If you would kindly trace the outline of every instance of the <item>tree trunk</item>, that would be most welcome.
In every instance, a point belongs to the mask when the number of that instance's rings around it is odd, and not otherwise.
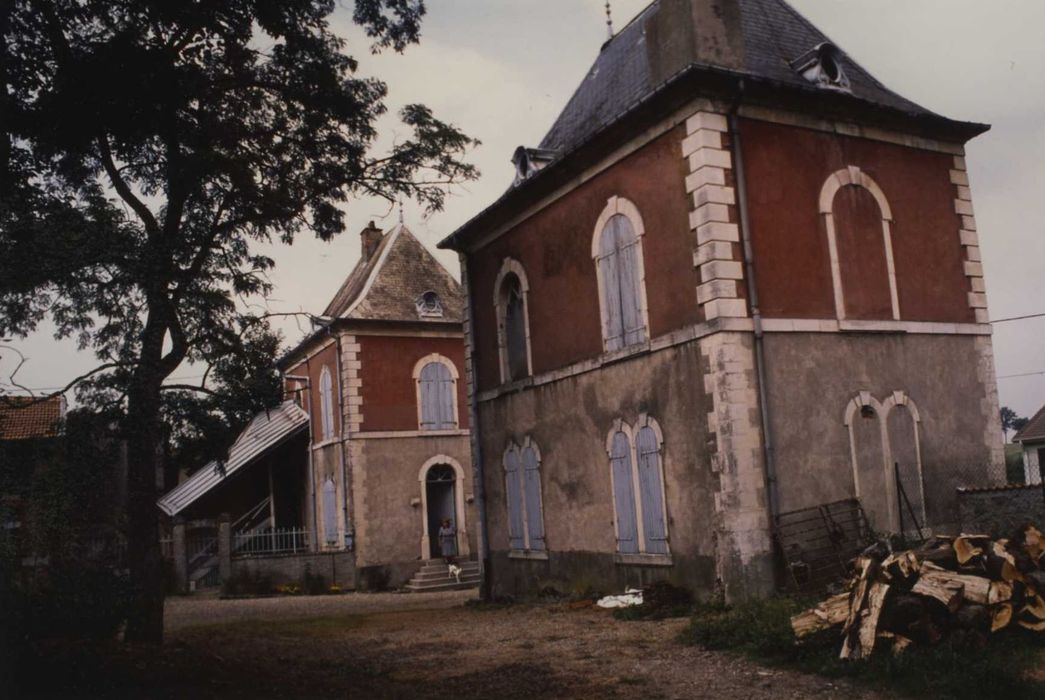
[[[126,636],[127,641],[160,644],[163,639],[163,617],[164,597],[161,553],[159,543],[156,478],[156,469],[161,447],[162,427],[160,412],[160,387],[162,380],[157,364],[144,359],[134,375],[132,387],[128,394],[128,472],[127,533],[131,596]]]

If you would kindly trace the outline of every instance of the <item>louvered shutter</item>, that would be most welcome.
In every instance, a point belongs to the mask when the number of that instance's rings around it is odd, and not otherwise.
[[[438,382],[434,372],[439,363],[429,363],[422,368],[419,379],[420,411],[421,416],[420,421],[422,430],[433,430],[437,428],[438,422]]]
[[[641,286],[638,252],[639,240],[635,233],[629,220],[625,216],[618,215],[611,218],[610,222],[614,229],[617,251],[618,249],[621,314],[623,330],[623,343],[626,347],[646,340],[646,330],[641,311]]]
[[[324,538],[327,544],[337,544],[338,539],[337,526],[337,517],[336,488],[333,480],[328,478],[324,484],[323,489],[323,518]]]
[[[329,439],[333,436],[334,419],[333,414],[332,379],[328,368],[324,366],[321,373],[320,382],[321,415],[322,427],[322,435],[324,440]]]
[[[648,426],[642,428],[637,435],[636,444],[638,457],[640,496],[642,505],[645,543],[645,551],[649,553],[666,554],[668,550],[663,497],[662,476],[658,442],[654,430]]]
[[[605,345],[607,350],[615,350],[623,347],[623,324],[621,314],[621,307],[619,273],[619,258],[613,221],[613,217],[601,233],[598,263],[602,282],[603,306],[604,313],[603,324]]]
[[[514,446],[507,451],[504,464],[505,468],[506,496],[508,511],[509,547],[514,550],[522,550],[525,546],[522,506],[521,469],[519,450]]]
[[[445,430],[455,429],[456,425],[454,414],[454,382],[449,368],[441,363],[437,363],[437,381],[438,429]]]
[[[536,452],[532,447],[528,447],[522,451],[522,460],[524,473],[526,520],[528,539],[528,548],[532,550],[545,550],[545,540],[543,524],[543,512],[539,465]]]
[[[614,495],[617,521],[617,548],[620,553],[638,553],[637,529],[630,443],[624,432],[617,432],[613,437],[611,457]]]

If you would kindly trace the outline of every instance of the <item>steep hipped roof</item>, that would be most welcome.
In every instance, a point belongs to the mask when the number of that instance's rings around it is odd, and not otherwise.
[[[346,279],[323,313],[327,317],[357,320],[462,322],[464,299],[460,285],[418,239],[403,225],[398,225],[384,235],[378,247],[368,259],[361,259]],[[443,312],[441,317],[420,314],[418,308],[418,299],[429,290],[437,295]]]
[[[735,0],[735,15],[722,18],[721,35],[733,45],[726,52],[699,45],[713,43],[716,39],[710,33],[693,37],[671,31],[691,18],[698,23],[705,18],[688,13],[689,3],[676,0],[655,0],[605,45],[586,76],[539,146],[561,152],[570,150],[656,90],[663,81],[691,66],[700,65],[723,68],[753,77],[801,88],[812,87],[789,63],[829,39],[783,0]],[[936,115],[885,87],[848,56],[842,54],[840,62],[850,84],[850,92],[854,97],[913,115]]]
[[[1043,406],[1029,421],[1013,438],[1013,442],[1028,442],[1045,441],[1045,406]]]
[[[213,460],[158,500],[157,506],[170,516],[176,515],[236,472],[252,463],[307,427],[309,419],[308,414],[293,401],[286,401],[279,406],[258,414],[243,430],[230,450],[223,469]]]
[[[17,440],[53,437],[59,434],[60,422],[65,412],[65,401],[63,396],[57,395],[44,399],[28,396],[0,396],[0,440]]]

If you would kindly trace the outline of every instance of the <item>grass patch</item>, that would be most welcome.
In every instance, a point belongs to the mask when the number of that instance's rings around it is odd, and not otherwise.
[[[846,662],[838,659],[841,641],[837,632],[828,631],[812,637],[800,644],[795,644],[790,625],[790,616],[806,608],[804,604],[790,599],[776,598],[733,605],[701,605],[680,637],[682,643],[743,654],[762,662],[832,678],[841,678],[903,696],[966,699],[996,697],[1045,698],[1045,682],[1032,676],[1045,663],[1045,642],[1040,635],[1017,628],[992,636],[985,650],[971,650],[945,642],[931,648],[912,647],[897,657],[883,650],[866,661]]]

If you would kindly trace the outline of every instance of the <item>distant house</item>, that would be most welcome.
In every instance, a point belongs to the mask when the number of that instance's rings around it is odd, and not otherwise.
[[[0,395],[0,516],[3,520],[2,527],[9,531],[22,528],[26,520],[26,503],[35,475],[45,464],[51,446],[60,435],[67,408],[64,396],[58,395],[44,398]]]
[[[875,531],[894,532],[919,523],[941,530],[955,527],[958,482],[949,464],[972,463],[1003,473],[1004,456],[980,246],[966,166],[964,145],[989,127],[945,118],[889,90],[783,0],[656,0],[606,42],[538,147],[516,149],[514,186],[440,244],[461,253],[463,283],[469,292],[467,350],[475,365],[476,461],[483,476],[491,582],[494,592],[536,591],[549,582],[609,591],[663,577],[706,594],[718,590],[733,598],[765,592],[774,585],[774,531],[785,514],[858,499]],[[824,511],[811,510],[829,542],[839,528]]]
[[[1013,442],[1022,445],[1025,474],[1025,484],[1040,484],[1042,477],[1042,468],[1045,464],[1045,406],[1043,406],[1014,437]]]
[[[212,520],[222,513],[230,514],[235,566],[260,566],[263,556],[299,555],[318,573],[335,572],[339,585],[401,586],[417,574],[428,560],[439,560],[438,530],[443,519],[456,526],[458,555],[466,561],[477,548],[478,515],[474,504],[462,321],[464,296],[459,284],[407,228],[400,224],[386,233],[371,224],[361,232],[362,256],[322,314],[319,327],[279,361],[285,384],[285,402],[254,418],[237,440],[224,463],[210,463],[160,499],[159,506],[166,514],[187,521]]]

